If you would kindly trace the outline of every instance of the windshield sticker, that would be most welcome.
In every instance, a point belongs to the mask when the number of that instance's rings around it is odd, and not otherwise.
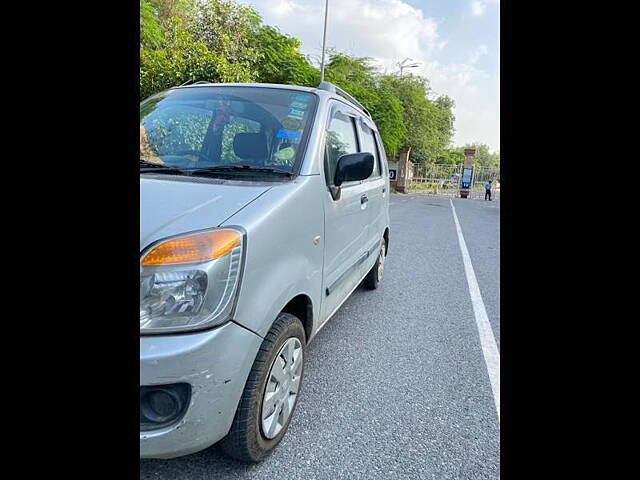
[[[295,101],[307,103],[310,101],[309,95],[307,94],[300,94],[294,93],[289,96],[290,99],[295,102]]]
[[[293,118],[301,120],[304,117],[305,111],[294,108],[290,108],[288,116],[289,118]]]
[[[299,130],[302,128],[302,124],[301,120],[287,117],[288,118],[283,119],[281,123],[284,128],[284,129],[293,130]]]
[[[293,108],[302,110],[306,109],[308,105],[307,104],[302,102],[295,101],[290,104],[290,108]]]
[[[277,138],[287,139],[292,140],[299,140],[301,136],[302,132],[299,130],[292,130],[280,129],[277,134]]]
[[[281,149],[273,155],[278,159],[281,160],[291,160],[295,155],[295,151],[293,147],[291,146],[285,146],[287,147]]]

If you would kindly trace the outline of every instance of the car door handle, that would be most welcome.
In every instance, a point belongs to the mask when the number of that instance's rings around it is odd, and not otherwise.
[[[361,196],[361,204],[363,204],[367,202],[368,202],[368,198],[366,194],[365,194]]]

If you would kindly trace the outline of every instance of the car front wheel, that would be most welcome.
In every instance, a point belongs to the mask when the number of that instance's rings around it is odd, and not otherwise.
[[[276,319],[271,329],[262,343],[249,376],[229,433],[219,444],[221,449],[230,457],[246,462],[258,462],[270,454],[284,437],[294,412],[303,378],[305,334],[301,321],[296,317],[287,313],[280,313]]]

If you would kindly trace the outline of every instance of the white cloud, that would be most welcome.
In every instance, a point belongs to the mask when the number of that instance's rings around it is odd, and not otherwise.
[[[365,56],[389,58],[404,58],[440,50],[444,45],[437,32],[438,22],[434,19],[425,17],[422,11],[400,0],[351,0],[347,2],[330,2],[327,44],[352,53]],[[303,41],[303,50],[318,56],[321,52],[324,10],[324,2],[315,0],[256,0],[252,2],[264,16],[265,22],[279,26],[283,31],[299,38]]]
[[[488,54],[488,48],[486,45],[482,44],[477,47],[477,48],[473,50],[469,56],[468,62],[473,65],[474,64],[476,64],[481,57]]]
[[[498,80],[477,67],[478,60],[490,52],[485,44],[480,44],[467,53],[467,58],[462,62],[447,62],[445,48],[447,42],[438,31],[443,20],[425,16],[424,12],[400,0],[351,0],[347,1],[330,1],[327,46],[358,56],[371,57],[380,68],[389,72],[398,71],[396,63],[408,57],[421,65],[410,72],[428,77],[434,93],[449,95],[456,103],[455,144],[479,141],[489,144],[493,149],[499,149],[499,101]],[[319,63],[321,51],[324,14],[324,2],[319,0],[241,0],[245,3],[254,5],[263,17],[265,23],[279,27],[282,32],[297,37],[303,42],[302,51],[310,55]]]
[[[484,14],[487,8],[490,3],[499,4],[501,0],[471,0],[470,6],[472,13],[476,16],[480,16]]]

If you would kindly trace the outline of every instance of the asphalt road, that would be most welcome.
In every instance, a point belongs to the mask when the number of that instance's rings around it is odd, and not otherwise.
[[[499,479],[499,423],[481,348],[449,199],[440,197],[395,194],[391,198],[391,238],[383,282],[375,292],[358,288],[307,348],[304,385],[289,431],[272,456],[259,465],[243,465],[227,459],[215,449],[171,460],[140,460],[140,479],[412,479]],[[499,346],[499,201],[453,199],[493,332]]]

